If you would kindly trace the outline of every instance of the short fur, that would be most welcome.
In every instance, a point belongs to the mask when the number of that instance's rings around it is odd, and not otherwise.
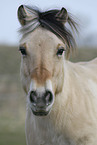
[[[27,95],[27,105],[26,128],[26,133],[27,145],[97,145],[97,58],[89,62],[72,63],[72,62],[65,60],[64,54],[60,57],[57,56],[57,49],[59,45],[64,47],[66,47],[61,39],[60,39],[52,32],[41,27],[39,27],[21,39],[21,45],[26,44],[27,56],[22,56],[21,63],[21,77],[24,89]],[[31,103],[29,100],[29,89],[30,83],[34,79],[35,85],[36,88],[43,87],[45,88],[45,81],[49,79],[52,83],[52,88],[55,98],[51,111],[47,116],[43,117],[35,116],[32,112],[30,107]],[[41,83],[42,78],[44,78],[45,73],[45,80]],[[35,76],[35,80],[33,74],[33,72]],[[34,71],[37,70],[38,72]],[[48,74],[49,71],[49,76]]]

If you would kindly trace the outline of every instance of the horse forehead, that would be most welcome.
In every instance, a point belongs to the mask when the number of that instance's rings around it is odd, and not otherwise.
[[[50,45],[54,45],[54,41],[52,37],[44,34],[45,35],[41,34],[43,35],[38,34],[34,35],[32,33],[32,38],[31,36],[28,42],[28,45],[34,47],[34,48],[37,47],[44,48],[46,45],[46,47],[50,47]]]
[[[29,34],[27,37],[26,42],[28,45],[28,46],[33,47],[41,46],[42,47],[51,47],[52,45],[56,47],[58,43],[62,43],[62,42],[56,35],[49,31],[41,28],[39,28]]]

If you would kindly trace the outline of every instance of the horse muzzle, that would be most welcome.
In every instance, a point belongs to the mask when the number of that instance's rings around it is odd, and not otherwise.
[[[44,91],[46,92],[40,93],[36,91],[31,91],[29,97],[30,103],[30,107],[34,115],[39,116],[46,116],[50,111],[54,101],[54,96],[52,92],[48,90]]]

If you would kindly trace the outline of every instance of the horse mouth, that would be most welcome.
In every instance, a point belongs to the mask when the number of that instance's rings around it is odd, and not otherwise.
[[[44,116],[48,115],[49,111],[32,111],[34,115],[39,116]]]

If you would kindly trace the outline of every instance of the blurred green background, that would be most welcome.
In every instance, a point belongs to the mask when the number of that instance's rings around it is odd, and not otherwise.
[[[25,121],[26,103],[26,98],[24,93],[23,92],[20,81],[19,69],[20,65],[20,56],[17,47],[4,46],[0,46],[0,145],[26,145],[25,136]]]
[[[2,46],[4,45],[0,46],[0,145],[26,145],[25,136],[25,125],[26,107],[26,97],[23,91],[20,80],[19,67],[20,69],[20,55],[17,46]],[[96,57],[97,57],[97,48],[78,48],[74,56],[72,56],[71,61],[75,61],[73,62],[79,61],[83,61],[90,60]]]

